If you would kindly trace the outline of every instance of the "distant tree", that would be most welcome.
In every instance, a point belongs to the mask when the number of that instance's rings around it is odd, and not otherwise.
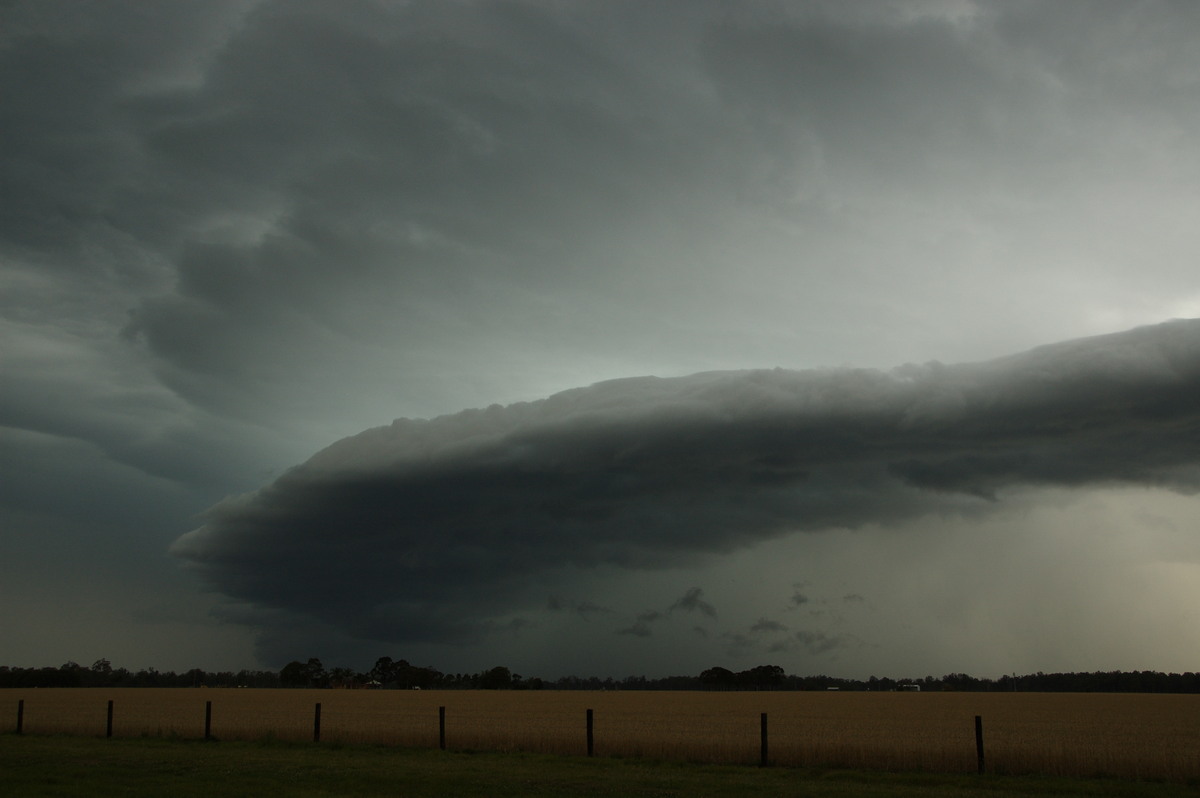
[[[784,684],[785,672],[781,666],[773,665],[762,665],[739,673],[735,677],[736,683],[743,687],[756,690],[775,689]]]
[[[243,669],[234,675],[234,686],[264,688],[281,686],[279,673],[273,671],[253,670]]]
[[[319,659],[311,658],[306,662],[293,661],[284,666],[279,675],[280,685],[287,687],[328,687],[329,677]]]
[[[307,662],[305,667],[309,678],[309,687],[329,687],[329,676],[318,658],[310,658]]]
[[[134,686],[143,687],[153,687],[162,686],[162,675],[155,668],[147,668],[138,671],[133,677]]]
[[[733,672],[723,667],[718,666],[707,669],[700,674],[700,680],[708,689],[729,689],[735,684],[735,676]]]
[[[281,685],[285,687],[302,687],[307,685],[307,676],[304,664],[298,661],[291,661],[282,668],[279,674],[279,680]]]
[[[589,690],[637,689],[672,690],[716,689],[863,690],[895,690],[899,684],[919,684],[922,690],[1094,692],[1149,692],[1200,693],[1200,673],[1164,673],[1155,671],[1010,674],[995,680],[960,673],[901,680],[873,676],[866,680],[843,679],[824,675],[788,675],[778,666],[763,665],[737,673],[716,666],[697,675],[651,678],[630,676],[618,682],[612,678],[564,676],[549,685],[556,689]],[[148,668],[132,673],[124,668],[113,668],[108,659],[99,659],[86,668],[71,660],[56,668],[0,666],[0,688],[99,686],[186,687],[202,683],[211,686],[280,687],[329,687],[331,681],[341,686],[370,678],[387,679],[393,687],[438,687],[446,689],[540,689],[548,685],[537,677],[526,679],[501,665],[481,673],[444,674],[431,667],[416,667],[405,661],[382,656],[368,673],[359,675],[346,668],[325,669],[319,659],[290,662],[279,671],[249,671],[208,673],[198,668],[179,673]]]
[[[354,687],[356,683],[356,674],[352,669],[344,667],[336,667],[328,671],[328,678],[329,686],[337,688],[347,688]]]
[[[59,670],[60,686],[80,686],[85,683],[87,676],[90,676],[90,672],[75,662],[70,660],[60,666]]]
[[[481,674],[479,681],[479,686],[484,689],[508,689],[512,687],[513,679],[512,673],[507,667],[501,666],[497,666]]]
[[[390,657],[385,656],[377,659],[373,667],[369,670],[367,675],[373,680],[378,681],[381,686],[385,686],[395,681],[395,667],[393,661]]]
[[[424,667],[412,667],[409,676],[411,687],[418,687],[422,689],[429,689],[442,686],[445,680],[445,675],[436,669],[428,666]]]

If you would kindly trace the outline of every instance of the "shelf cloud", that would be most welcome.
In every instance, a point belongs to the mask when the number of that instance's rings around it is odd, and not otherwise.
[[[1124,332],[1048,345],[1015,355],[977,363],[904,365],[893,369],[760,370],[704,373],[673,379],[642,377],[608,381],[529,402],[471,410],[427,420],[403,419],[338,441],[259,490],[220,502],[204,514],[201,526],[177,539],[171,551],[194,566],[213,589],[240,603],[250,617],[279,613],[335,627],[358,639],[402,642],[474,641],[529,605],[529,587],[572,569],[650,570],[706,561],[785,535],[874,524],[885,527],[930,514],[985,514],[1004,503],[1008,491],[1024,486],[1148,485],[1194,494],[1200,483],[1200,320],[1177,320]],[[713,618],[717,613],[696,587],[670,607]],[[799,636],[801,645],[821,649],[832,640]],[[627,633],[649,633],[644,622]]]

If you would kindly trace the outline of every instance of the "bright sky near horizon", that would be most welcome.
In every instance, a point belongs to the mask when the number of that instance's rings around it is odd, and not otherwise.
[[[136,669],[277,667],[296,657],[364,669],[382,655],[457,672],[506,665],[527,676],[666,674],[777,663],[790,673],[848,676],[1131,669],[1196,670],[1200,613],[1200,401],[1200,321],[1200,301],[1200,4],[1185,2],[438,2],[224,1],[83,4],[43,0],[0,7],[0,665],[98,660]]]

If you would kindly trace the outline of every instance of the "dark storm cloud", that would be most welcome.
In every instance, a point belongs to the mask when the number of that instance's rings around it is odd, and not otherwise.
[[[2,538],[52,564],[67,550],[109,560],[113,584],[170,578],[142,565],[219,497],[265,483],[329,442],[385,420],[540,397],[621,374],[677,375],[756,365],[893,364],[918,354],[956,362],[1161,318],[1198,315],[1194,272],[1200,123],[1200,4],[1160,2],[789,2],[178,0],[168,3],[0,2],[0,471],[7,475]],[[554,627],[631,628],[644,578],[621,571],[671,567],[657,586],[655,636],[710,617],[753,619],[798,589],[826,608],[832,587],[777,584],[760,609],[687,566],[789,531],[989,509],[1012,485],[1129,482],[1191,488],[1183,453],[1192,422],[1160,399],[1171,383],[1115,365],[1043,380],[1027,362],[869,371],[708,373],[685,379],[616,381],[530,403],[398,424],[349,439],[255,494],[220,504],[179,547],[230,598],[224,616],[255,628],[271,665],[314,654],[314,642],[374,659],[376,638],[440,640],[516,635],[520,616],[557,612]],[[13,587],[11,647],[35,650],[46,602]],[[79,597],[78,579],[45,565],[46,592]],[[1,555],[0,586],[32,573],[27,557]],[[667,609],[693,583],[709,592]],[[194,596],[191,580],[178,580],[181,606]]]
[[[565,392],[541,401],[469,411],[424,422],[404,419],[338,442],[255,493],[229,499],[208,511],[202,526],[177,541],[173,551],[199,568],[215,589],[248,604],[342,624],[356,636],[387,640],[469,639],[485,632],[505,613],[526,605],[528,584],[574,568],[656,569],[726,553],[787,532],[896,523],[928,513],[985,513],[1011,487],[1135,483],[1194,493],[1200,484],[1200,320],[1179,320],[1156,326],[1042,347],[1023,354],[977,364],[904,366],[894,370],[763,371],[701,374],[679,379],[634,378]],[[714,617],[715,610],[694,587],[670,607]]]
[[[740,310],[722,306],[729,259],[769,262],[737,244],[748,233],[729,221],[765,214],[749,231],[756,243],[765,227],[794,227],[818,263],[863,233],[863,218],[851,212],[864,186],[939,192],[1031,181],[1048,170],[1123,163],[1104,137],[1080,137],[1132,102],[1146,129],[1187,130],[1195,123],[1191,85],[1176,77],[1166,103],[1146,103],[1163,72],[1185,77],[1195,66],[1188,6],[1153,6],[1158,13],[1093,15],[1075,36],[1083,6],[984,5],[956,15],[953,5],[790,3],[688,3],[686,14],[666,3],[300,3],[268,2],[115,3],[84,9],[47,2],[6,6],[0,53],[0,192],[0,249],[18,255],[18,268],[85,273],[109,291],[129,348],[163,384],[192,405],[241,418],[377,417],[376,392],[437,395],[430,408],[458,407],[442,371],[493,346],[507,358],[558,341],[572,361],[620,359],[666,332],[677,350],[710,349],[726,336],[711,326],[714,309],[731,319],[760,317],[753,295]],[[1097,45],[1133,39],[1155,58],[1098,60]],[[683,302],[674,299],[679,281],[714,287]],[[394,374],[436,371],[441,380],[402,380]],[[1174,173],[1187,182],[1188,164],[1166,152]],[[1069,78],[1085,86],[1065,97],[1053,88]],[[1104,86],[1091,87],[1093,62],[1106,66]],[[765,265],[755,284],[773,286],[780,276]],[[62,286],[95,302],[94,284]],[[841,300],[807,308],[813,321]]]
[[[156,175],[141,146],[139,125],[130,113],[138,97],[181,90],[204,70],[209,56],[235,27],[246,2],[189,2],[185,0],[165,6],[146,4],[108,4],[6,3],[0,11],[0,92],[6,99],[0,111],[0,207],[0,245],[9,252],[34,257],[43,269],[66,269],[81,277],[105,265],[119,281],[134,277],[145,257],[136,244],[144,236],[157,244],[178,219],[172,211],[192,203],[186,195],[161,203],[162,189],[173,182],[169,175]],[[96,257],[110,247],[122,247],[127,257],[106,263]]]

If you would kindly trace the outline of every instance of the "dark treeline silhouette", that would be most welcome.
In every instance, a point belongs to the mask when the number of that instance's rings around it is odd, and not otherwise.
[[[65,687],[229,687],[385,689],[708,690],[976,691],[985,692],[1123,692],[1200,693],[1200,674],[1131,671],[1013,674],[996,679],[979,678],[956,672],[941,677],[848,679],[821,675],[800,676],[787,674],[777,665],[761,665],[738,673],[722,667],[712,667],[697,675],[654,678],[633,675],[622,679],[568,676],[553,680],[526,678],[501,665],[478,673],[447,673],[384,656],[364,673],[343,667],[325,668],[318,658],[290,662],[279,671],[262,670],[161,672],[151,668],[135,671],[114,667],[104,658],[86,667],[70,661],[58,667],[27,668],[0,666],[0,688]]]
[[[163,672],[150,668],[132,672],[125,668],[113,668],[107,659],[99,659],[88,668],[71,661],[57,667],[27,668],[0,666],[0,687],[10,688],[23,687],[194,687],[198,686],[247,687],[280,687],[279,674],[273,671],[257,670],[243,670],[236,672],[209,672],[199,669],[192,669],[183,673]]]

